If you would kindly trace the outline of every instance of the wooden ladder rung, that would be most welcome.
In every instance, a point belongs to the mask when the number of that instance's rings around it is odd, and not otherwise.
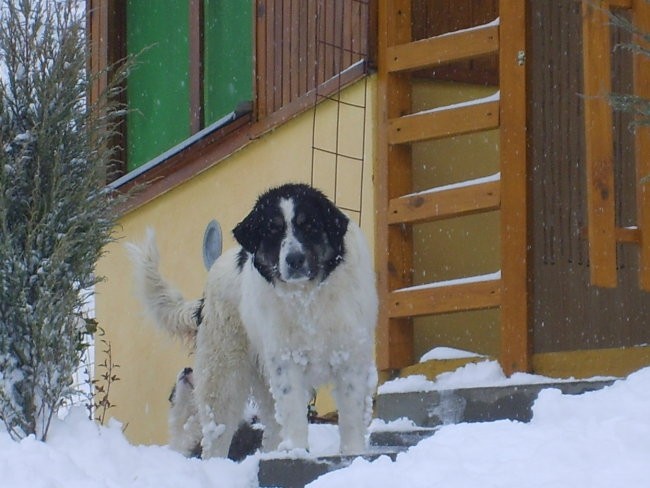
[[[388,224],[416,223],[458,217],[475,213],[497,210],[500,206],[500,180],[482,178],[474,183],[470,183],[465,186],[452,187],[447,189],[442,188],[392,199],[389,203]]]
[[[448,137],[482,131],[482,130],[495,129],[499,127],[499,100],[491,100],[477,103],[430,110],[395,118],[388,120],[388,144],[399,144]]]
[[[451,62],[460,61],[485,55],[498,53],[499,45],[499,26],[495,23],[491,23],[476,28],[468,29],[412,42],[388,47],[386,58],[389,72],[396,72],[413,70],[437,66]]]
[[[475,281],[453,280],[442,286],[438,283],[416,287],[406,288],[389,293],[388,314],[390,318],[410,317],[440,314],[454,312],[495,308],[501,305],[501,280],[498,274],[481,276]]]

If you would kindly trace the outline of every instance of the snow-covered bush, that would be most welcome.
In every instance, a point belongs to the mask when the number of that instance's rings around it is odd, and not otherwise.
[[[106,171],[112,155],[108,143],[113,131],[116,111],[106,102],[95,108],[88,105],[87,94],[92,81],[87,71],[88,49],[83,2],[72,0],[0,0],[0,417],[9,433],[16,439],[32,434],[38,439],[45,439],[53,415],[66,397],[73,393],[72,375],[86,346],[83,339],[87,323],[79,316],[85,293],[96,281],[94,267],[104,245],[111,241],[119,200],[105,188]]]

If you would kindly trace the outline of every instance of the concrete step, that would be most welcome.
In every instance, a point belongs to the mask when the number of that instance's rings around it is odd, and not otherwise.
[[[378,395],[375,406],[376,416],[386,422],[407,418],[417,426],[402,430],[376,428],[370,435],[370,450],[363,458],[370,460],[386,455],[394,460],[398,454],[435,433],[441,425],[464,422],[482,422],[508,419],[526,422],[532,418],[532,406],[540,391],[546,388],[557,388],[565,394],[579,394],[600,389],[612,384],[615,380],[579,381],[488,387],[464,388],[440,391],[396,393]],[[274,458],[267,455],[259,461],[258,481],[260,487],[301,488],[325,473],[349,466],[357,456],[293,457],[282,456]]]
[[[401,431],[390,430],[384,431],[374,430],[370,435],[370,447],[377,449],[387,448],[402,449],[406,449],[417,444],[422,440],[433,435],[437,429],[435,428],[423,428],[421,429],[412,429]]]
[[[508,419],[527,422],[532,418],[532,406],[540,391],[547,388],[557,388],[565,394],[579,394],[600,389],[612,384],[615,380],[602,380],[600,381],[579,381],[503,386],[464,388],[436,391],[381,394],[377,396],[375,407],[377,417],[387,422],[403,418],[411,420],[415,425],[429,428],[449,424],[464,422],[482,422]]]
[[[307,457],[293,457],[264,458],[259,461],[258,480],[260,488],[302,488],[323,474],[349,466],[358,456],[326,456],[317,458]],[[404,449],[386,448],[388,449],[372,449],[369,453],[362,456],[365,460],[373,460],[385,455],[394,460],[399,452]]]

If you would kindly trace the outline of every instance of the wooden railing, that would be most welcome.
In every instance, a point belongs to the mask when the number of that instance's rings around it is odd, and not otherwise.
[[[527,45],[528,12],[523,2],[499,1],[499,21],[448,33],[437,32],[429,37],[413,39],[412,1],[408,0],[380,1],[379,15],[378,132],[376,183],[377,237],[377,266],[382,306],[378,334],[378,361],[381,369],[399,369],[413,362],[413,317],[490,308],[500,309],[500,362],[506,373],[530,369],[533,355],[532,275],[533,222],[531,218],[532,189],[541,182],[532,180],[528,160],[527,108],[532,107],[527,89],[527,64],[535,61],[535,45]],[[623,10],[638,32],[650,32],[650,4],[644,0],[584,0],[575,7],[581,11],[582,39],[582,60],[581,86],[568,95],[580,97],[584,111],[575,116],[584,132],[584,148],[580,145],[580,172],[584,154],[585,192],[580,194],[577,208],[586,208],[587,228],[583,232],[569,228],[579,247],[581,238],[588,240],[588,263],[592,286],[615,288],[624,262],[616,255],[621,244],[639,246],[639,282],[641,289],[650,291],[650,127],[635,126],[633,136],[621,127],[626,119],[612,112],[610,93],[628,84],[613,75],[633,67],[630,84],[633,95],[650,99],[650,60],[635,51],[629,57],[614,56],[621,33],[612,32],[611,9]],[[413,286],[414,245],[411,225],[496,210],[500,212],[501,269],[496,274]],[[497,177],[412,193],[412,143],[492,129],[498,127],[500,172]],[[475,57],[496,55],[499,63],[498,77],[500,96],[486,100],[412,113],[410,76]],[[627,164],[620,146],[630,147],[633,139],[636,188],[630,188]],[[644,43],[642,37],[635,34],[633,42]],[[586,282],[575,285],[590,288]]]
[[[637,226],[633,228],[621,228],[617,226],[616,217],[615,170],[612,107],[608,98],[612,91],[611,60],[612,56],[610,8],[630,9],[631,22],[642,32],[650,32],[650,5],[643,0],[617,1],[599,0],[601,1],[583,1],[583,51],[586,167],[587,177],[587,210],[589,253],[592,285],[612,288],[617,286],[617,244],[622,242],[639,244],[639,283],[642,289],[650,291],[650,247],[647,242],[650,237],[650,191],[642,180],[650,174],[650,128],[639,126],[635,128],[635,161],[638,187],[634,190],[637,196]],[[635,52],[633,62],[633,94],[643,97],[650,98],[650,61],[642,55]],[[644,42],[639,38],[634,42]]]

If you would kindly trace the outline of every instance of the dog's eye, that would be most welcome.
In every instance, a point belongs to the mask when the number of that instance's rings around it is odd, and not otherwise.
[[[304,215],[302,219],[296,219],[296,223],[301,230],[306,233],[311,234],[317,234],[321,232],[322,228],[320,221],[314,218],[308,218]]]
[[[307,219],[307,217],[305,213],[304,212],[300,212],[296,217],[296,219],[295,221],[297,226],[303,226],[305,223]]]

